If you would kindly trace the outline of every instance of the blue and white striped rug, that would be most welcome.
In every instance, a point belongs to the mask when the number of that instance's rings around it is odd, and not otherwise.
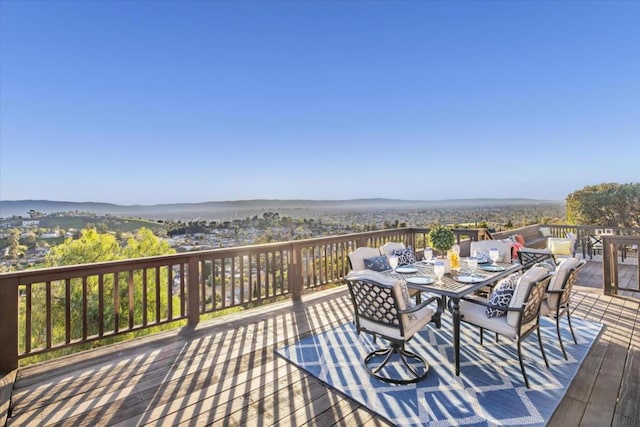
[[[555,323],[545,318],[541,320],[543,342],[550,365],[548,370],[544,364],[535,334],[531,334],[523,344],[523,353],[531,389],[525,387],[519,365],[515,344],[502,336],[497,344],[493,334],[485,333],[484,346],[479,345],[477,328],[463,324],[461,336],[461,374],[457,378],[453,372],[452,327],[449,315],[444,314],[442,329],[427,326],[407,344],[406,349],[424,356],[430,365],[428,376],[418,383],[409,385],[391,385],[371,377],[363,366],[363,360],[367,353],[384,345],[381,339],[375,345],[368,334],[358,336],[353,325],[348,323],[322,334],[310,336],[294,344],[275,352],[281,356],[313,375],[326,384],[345,394],[393,424],[405,426],[416,425],[444,426],[457,425],[487,426],[502,425],[518,425],[543,426],[549,421],[602,328],[603,324],[571,317],[579,345],[574,344],[564,318],[560,327],[569,359],[565,362],[557,341]]]

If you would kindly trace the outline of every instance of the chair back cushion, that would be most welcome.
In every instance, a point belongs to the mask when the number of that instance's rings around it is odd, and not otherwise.
[[[497,248],[499,252],[500,256],[497,262],[511,263],[512,259],[512,250],[513,242],[511,241],[506,242],[499,240],[482,240],[480,241],[472,241],[470,244],[470,250],[472,254],[474,250],[480,253],[484,253],[488,256],[490,248]]]
[[[386,255],[387,257],[391,256],[392,252],[397,249],[404,249],[405,247],[404,243],[400,242],[387,242],[379,248],[380,252],[382,255]]]
[[[548,289],[555,291],[563,289],[565,283],[572,268],[576,267],[581,261],[577,258],[563,258],[556,268],[554,273],[550,281]],[[549,294],[547,302],[549,307],[553,310],[556,308],[559,296],[559,294]]]
[[[544,267],[534,266],[519,278],[514,294],[509,304],[509,308],[521,308],[525,302],[525,300],[529,294],[530,287],[535,283],[547,276],[548,272]],[[517,326],[521,313],[517,312],[508,312],[507,317],[507,323],[513,327]]]
[[[348,254],[351,265],[352,270],[357,271],[366,269],[364,262],[364,258],[370,258],[375,257],[380,255],[380,251],[376,248],[366,247],[361,247]]]

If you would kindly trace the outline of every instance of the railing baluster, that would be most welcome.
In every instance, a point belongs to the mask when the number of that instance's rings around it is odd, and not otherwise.
[[[133,329],[134,323],[134,306],[135,302],[134,293],[134,289],[133,270],[128,271],[128,278],[127,282],[128,288],[128,326],[129,330]]]
[[[87,291],[87,276],[83,276],[82,279],[82,339],[83,341],[87,339],[88,331],[88,320]]]
[[[154,323],[159,323],[161,316],[161,308],[160,304],[161,300],[161,271],[160,266],[156,266],[155,271],[155,291],[156,295],[155,319]]]
[[[246,283],[246,274],[244,261],[245,257],[244,255],[240,257],[240,278],[241,282],[240,291],[240,302],[241,304],[245,302],[244,297],[244,291]]]
[[[187,302],[185,298],[185,275],[187,275],[185,268],[185,264],[181,263],[180,266],[180,313],[181,317],[185,316],[187,309],[187,305],[186,307]],[[197,276],[193,278],[196,284],[196,290],[199,277],[196,269],[193,274]],[[186,277],[189,281],[190,276]]]
[[[50,349],[52,345],[52,325],[51,296],[51,281],[46,281],[46,294],[45,298],[46,314],[46,348]]]
[[[148,269],[143,267],[142,274],[142,325],[147,327],[148,317],[147,319],[148,301]]]
[[[29,284],[25,285],[25,351],[23,351],[27,354],[31,352],[32,338],[32,286],[29,282]]]
[[[213,290],[214,281],[213,272],[213,264],[210,260],[206,259],[200,261],[200,269],[203,273],[203,279],[200,284],[200,292],[201,296],[199,299],[200,312],[203,313],[207,311],[207,306],[206,308],[207,300],[207,282],[209,279]],[[211,271],[210,279],[205,274],[208,270]]]
[[[98,278],[98,336],[101,337],[104,335],[104,275],[100,274]]]
[[[167,319],[170,320],[173,318],[173,265],[169,265],[167,268]]]
[[[114,289],[113,302],[114,324],[114,333],[118,333],[119,329],[120,309],[119,281],[119,274],[114,272]]]
[[[278,252],[279,251],[275,250],[271,252],[272,258],[271,256],[272,268],[271,267],[272,274],[272,296],[277,296],[277,284],[278,256]]]
[[[69,344],[71,340],[71,295],[70,280],[68,277],[65,281],[65,343]]]

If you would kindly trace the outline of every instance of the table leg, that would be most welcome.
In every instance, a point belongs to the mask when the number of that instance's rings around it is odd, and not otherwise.
[[[453,328],[454,342],[454,350],[455,368],[455,372],[456,376],[459,376],[460,366],[460,311],[459,298],[455,298],[451,297],[452,305]]]

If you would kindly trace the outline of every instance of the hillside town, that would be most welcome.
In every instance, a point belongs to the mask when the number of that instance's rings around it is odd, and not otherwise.
[[[25,217],[15,216],[0,219],[0,270],[4,271],[31,268],[44,265],[50,248],[69,239],[78,238],[84,228],[94,228],[100,232],[115,234],[119,242],[124,242],[142,227],[148,228],[178,252],[186,252],[310,238],[382,229],[412,226],[426,226],[437,223],[449,224],[458,227],[484,227],[501,230],[529,223],[550,222],[564,217],[564,207],[558,203],[541,206],[483,207],[402,210],[398,209],[368,209],[348,211],[323,212],[303,211],[299,217],[281,215],[277,212],[269,211],[239,219],[220,221],[168,221],[139,218],[127,218],[77,211],[46,213],[30,210]]]

